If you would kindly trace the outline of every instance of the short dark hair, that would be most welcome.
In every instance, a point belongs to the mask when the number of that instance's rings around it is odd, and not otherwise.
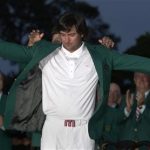
[[[60,33],[58,25],[57,24],[52,28],[50,36],[50,40],[52,40],[54,34],[59,34]]]
[[[80,15],[76,13],[68,12],[67,12],[63,14],[60,18],[58,22],[58,25],[59,31],[65,31],[69,32],[74,25],[77,31],[77,33],[82,34],[83,34],[84,39],[87,35],[88,31],[88,27],[87,27],[85,19]]]
[[[51,33],[51,35],[58,34],[59,34],[60,30],[59,32],[59,28],[57,24],[52,28]]]

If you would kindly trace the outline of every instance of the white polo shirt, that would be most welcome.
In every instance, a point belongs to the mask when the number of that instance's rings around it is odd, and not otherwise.
[[[63,46],[58,48],[52,53],[43,59],[40,63],[40,67],[42,71],[42,90],[43,110],[45,114],[63,119],[89,119],[93,113],[95,105],[96,86],[98,81],[98,76],[93,62],[88,50],[83,43],[79,49],[72,53],[66,50]]]

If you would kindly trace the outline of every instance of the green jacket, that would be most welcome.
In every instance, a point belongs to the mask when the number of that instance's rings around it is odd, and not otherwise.
[[[0,129],[0,147],[4,150],[11,150],[12,148],[11,138],[9,133],[7,131]],[[0,99],[0,115],[2,115],[3,117],[5,109],[6,95],[3,95]]]
[[[107,106],[105,113],[103,117],[103,122],[104,120],[103,125],[104,123],[103,128],[102,140],[101,138],[100,141],[101,142],[117,142],[119,139],[119,135],[120,131],[119,124],[121,121],[123,117],[123,112],[118,108],[113,108],[109,106]]]
[[[86,44],[86,45],[90,53],[94,63],[96,70],[98,74],[100,85],[99,91],[100,95],[100,99],[94,113],[89,122],[89,134],[91,138],[96,139],[100,137],[102,133],[102,123],[101,119],[105,110],[107,103],[107,99],[109,90],[109,86],[111,78],[111,74],[112,70],[121,70],[138,71],[150,73],[150,59],[137,56],[132,56],[126,55],[128,54],[123,55],[99,45],[91,45],[87,43]],[[9,92],[7,101],[6,105],[5,116],[5,124],[6,128],[8,128],[12,120],[14,109],[16,97],[16,90],[21,81],[25,79],[27,76],[29,71],[35,66],[39,63],[39,61],[55,50],[58,46],[53,44],[48,41],[42,41],[38,42],[32,47],[21,46],[21,45],[1,41],[0,44],[0,56],[8,59],[13,60],[21,64],[26,64],[23,71],[21,72],[14,82]]]
[[[41,139],[41,132],[34,132],[32,135],[32,146],[35,147],[40,147]]]

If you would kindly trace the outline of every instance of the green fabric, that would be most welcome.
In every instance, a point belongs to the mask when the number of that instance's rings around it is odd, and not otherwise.
[[[39,132],[34,132],[32,135],[32,146],[35,147],[40,147],[41,137],[41,133]]]
[[[114,70],[122,70],[137,71],[146,72],[150,73],[150,59],[137,56],[133,56],[125,54],[123,55],[99,45],[90,45],[86,43],[86,45],[91,55],[97,71],[100,83],[100,87],[99,91],[100,95],[100,100],[98,105],[92,117],[89,122],[89,134],[91,138],[96,139],[101,137],[102,133],[103,124],[102,119],[103,113],[105,113],[105,108],[106,108],[109,89],[109,87],[111,76],[111,71]],[[45,57],[59,46],[57,45],[52,44],[48,41],[41,41],[37,43],[32,47],[27,47],[19,45],[6,42],[0,42],[0,56],[8,59],[17,61],[18,62],[26,64],[25,68],[24,69],[17,78],[13,84],[10,90],[6,106],[5,116],[5,126],[8,127],[11,122],[14,110],[15,102],[15,98],[16,88],[20,83],[22,80],[26,78],[28,73],[35,65],[39,63],[39,61]]]
[[[119,126],[118,115],[122,114],[121,113],[119,110],[119,108],[112,108],[108,106],[107,105],[106,111],[103,117],[104,121],[103,132],[102,141],[104,141],[117,142],[119,137],[119,131],[120,133]]]
[[[2,147],[2,150],[11,150],[12,148],[11,139],[8,133],[8,136],[6,131],[2,131],[0,128],[0,150]]]
[[[2,150],[11,150],[12,148],[11,142],[11,138],[7,131],[2,131],[4,130],[0,129],[0,150],[2,147]],[[0,100],[0,115],[4,116],[3,115],[5,110],[6,99],[6,95],[2,95],[2,96]]]

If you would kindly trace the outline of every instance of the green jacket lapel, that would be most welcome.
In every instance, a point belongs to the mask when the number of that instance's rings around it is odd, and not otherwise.
[[[104,48],[99,46],[98,48],[94,46],[90,45],[86,45],[90,53],[94,63],[96,70],[98,74],[100,84],[100,88],[98,92],[100,93],[100,99],[97,101],[99,101],[92,118],[90,119],[88,128],[90,137],[92,137],[94,139],[100,138],[98,137],[101,136],[103,131],[103,120],[102,118],[103,112],[105,108],[107,101],[106,102],[107,96],[107,87],[109,90],[109,85],[111,73],[110,72],[111,69],[106,61],[103,56],[107,53],[102,49]]]

